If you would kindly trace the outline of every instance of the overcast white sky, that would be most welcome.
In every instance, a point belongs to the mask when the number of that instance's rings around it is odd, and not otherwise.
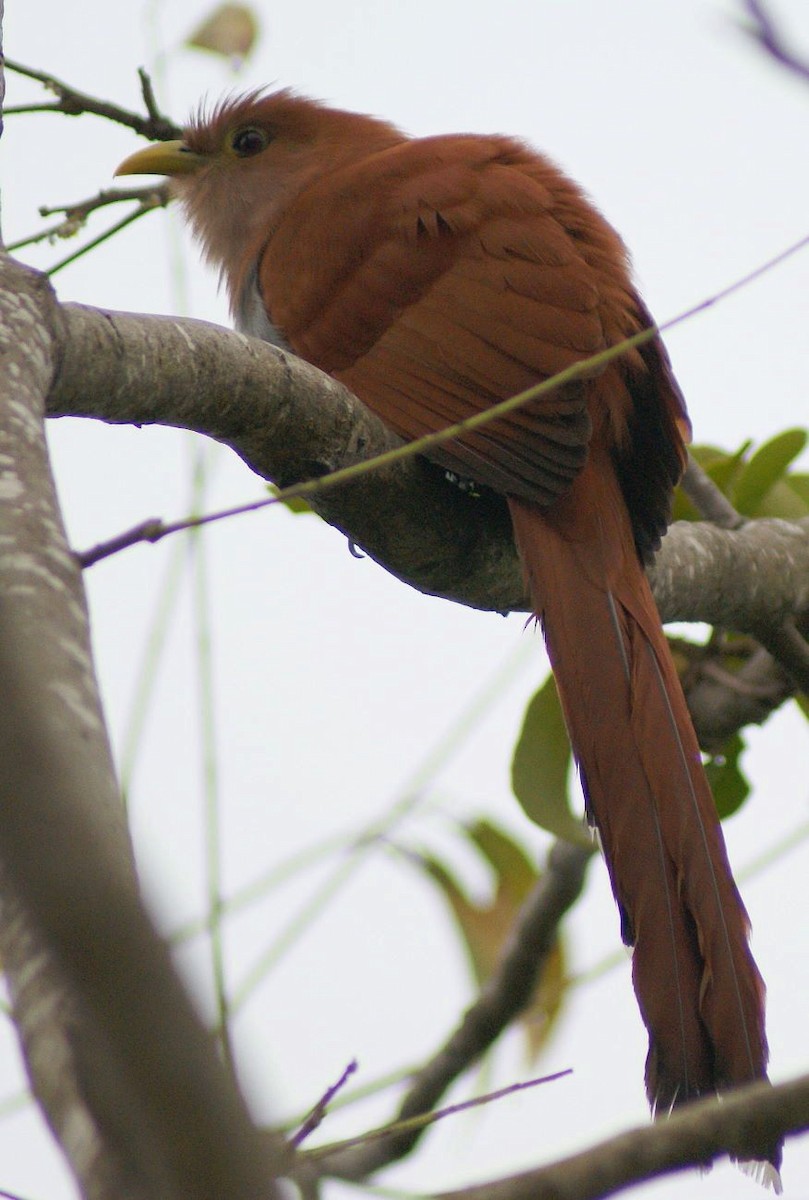
[[[630,245],[643,292],[659,321],[699,301],[809,232],[808,89],[763,58],[738,31],[739,8],[729,0],[462,0],[299,0],[260,4],[263,41],[239,77],[210,56],[181,49],[183,39],[207,12],[196,0],[159,0],[111,7],[107,0],[58,5],[48,0],[7,0],[6,54],[127,106],[138,105],[136,66],[157,66],[163,107],[181,121],[202,96],[278,81],[346,107],[382,114],[415,134],[473,130],[518,133],[548,152],[587,188]],[[487,813],[540,852],[547,841],[524,820],[508,790],[508,761],[526,700],[545,672],[539,642],[518,616],[505,620],[421,597],[349,553],[343,537],[314,520],[272,511],[212,528],[204,535],[227,889],[251,880],[273,862],[387,811],[422,762],[505,661],[523,649],[522,668],[429,788],[422,807],[397,833],[403,844],[443,848],[480,889],[486,877],[453,847],[453,821]],[[310,1106],[355,1056],[364,1080],[423,1058],[439,1043],[471,996],[467,971],[447,917],[410,867],[379,851],[372,855],[244,1009],[235,1026],[247,1080],[259,1114],[291,1113]],[[642,1083],[645,1039],[631,992],[628,963],[574,995],[558,1036],[535,1071],[575,1070],[568,1079],[442,1126],[417,1158],[384,1180],[415,1192],[454,1186],[548,1160],[648,1118]],[[671,334],[668,341],[699,440],[731,447],[806,422],[808,253]],[[201,911],[203,843],[194,592],[188,558],[180,551],[183,583],[135,771],[131,813],[142,871],[167,928]],[[171,518],[186,512],[198,440],[168,431],[119,429],[66,420],[51,430],[57,476],[73,543],[82,548],[153,514]],[[224,301],[176,226],[157,213],[56,277],[60,297],[104,307],[228,320]],[[138,144],[128,133],[98,119],[10,118],[2,161],[4,234],[9,242],[37,228],[37,207],[84,198],[109,185],[114,166]],[[809,1068],[806,902],[808,858],[805,846],[744,885],[758,959],[768,985],[773,1079]],[[129,551],[89,573],[95,644],[113,740],[120,749],[158,596],[178,544]],[[756,786],[751,802],[725,829],[738,869],[807,818],[806,725],[792,710],[750,736],[746,766]],[[0,1188],[52,1200],[74,1195],[57,1153],[30,1108],[0,1121]],[[228,976],[236,986],[339,860],[333,858],[228,926]],[[588,893],[566,930],[573,968],[585,971],[618,946],[618,924],[602,865],[596,863]],[[207,509],[260,496],[261,484],[226,450],[210,449]],[[695,1195],[730,1200],[758,1194],[740,1172],[727,1168],[647,1187],[645,1197]],[[529,1073],[514,1038],[498,1049],[485,1086],[502,1086]],[[809,1147],[792,1143],[783,1170],[787,1197],[809,1195]],[[324,1138],[345,1136],[391,1112],[389,1098],[324,1127]],[[809,55],[809,7],[804,0],[784,0],[774,7]],[[0,1036],[0,1100],[21,1086],[10,1036]],[[63,246],[25,252],[29,261],[46,266],[63,254]],[[11,79],[10,103],[42,94]],[[191,967],[203,992],[207,959],[196,956]]]

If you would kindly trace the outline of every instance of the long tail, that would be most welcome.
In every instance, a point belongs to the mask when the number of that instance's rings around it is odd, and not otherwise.
[[[679,1103],[766,1076],[767,1048],[764,1026],[764,986],[748,946],[749,920],[734,882],[695,735],[651,592],[636,553],[629,518],[608,455],[590,460],[567,498],[549,511],[512,498],[508,501],[537,616],[542,623],[587,801],[588,816],[598,829],[620,915],[624,941],[633,947],[633,983],[649,1037],[645,1087],[653,1110],[664,1112]],[[781,1147],[751,1147],[751,1154],[778,1161]]]

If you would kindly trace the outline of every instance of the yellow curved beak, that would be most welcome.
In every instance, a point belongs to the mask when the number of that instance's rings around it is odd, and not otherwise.
[[[155,143],[126,158],[115,170],[114,176],[143,174],[173,176],[192,174],[199,170],[209,160],[204,156],[193,152],[181,140]]]

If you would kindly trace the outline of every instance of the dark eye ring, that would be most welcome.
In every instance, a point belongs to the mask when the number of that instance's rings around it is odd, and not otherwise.
[[[236,131],[232,137],[231,144],[234,153],[240,157],[251,157],[263,151],[270,142],[270,136],[266,130],[256,126],[247,126]]]

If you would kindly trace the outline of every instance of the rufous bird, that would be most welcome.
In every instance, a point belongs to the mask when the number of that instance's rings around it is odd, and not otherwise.
[[[550,160],[509,136],[460,135],[411,138],[383,120],[336,110],[287,91],[229,99],[188,126],[183,140],[151,146],[124,161],[117,174],[167,174],[206,257],[222,271],[237,329],[292,351],[341,381],[400,436],[411,440],[454,424],[653,324],[632,282],[625,245],[578,188]],[[653,1110],[666,1112],[686,1100],[766,1077],[764,987],[748,946],[749,921],[732,876],[694,730],[643,567],[658,547],[685,459],[686,409],[663,343],[658,336],[608,365],[436,450],[432,458],[457,476],[488,487],[506,497],[534,611],[542,626],[582,781],[588,816],[600,835],[626,943],[633,946],[633,981],[649,1040],[645,1085]],[[764,1151],[776,1163],[780,1146]]]

